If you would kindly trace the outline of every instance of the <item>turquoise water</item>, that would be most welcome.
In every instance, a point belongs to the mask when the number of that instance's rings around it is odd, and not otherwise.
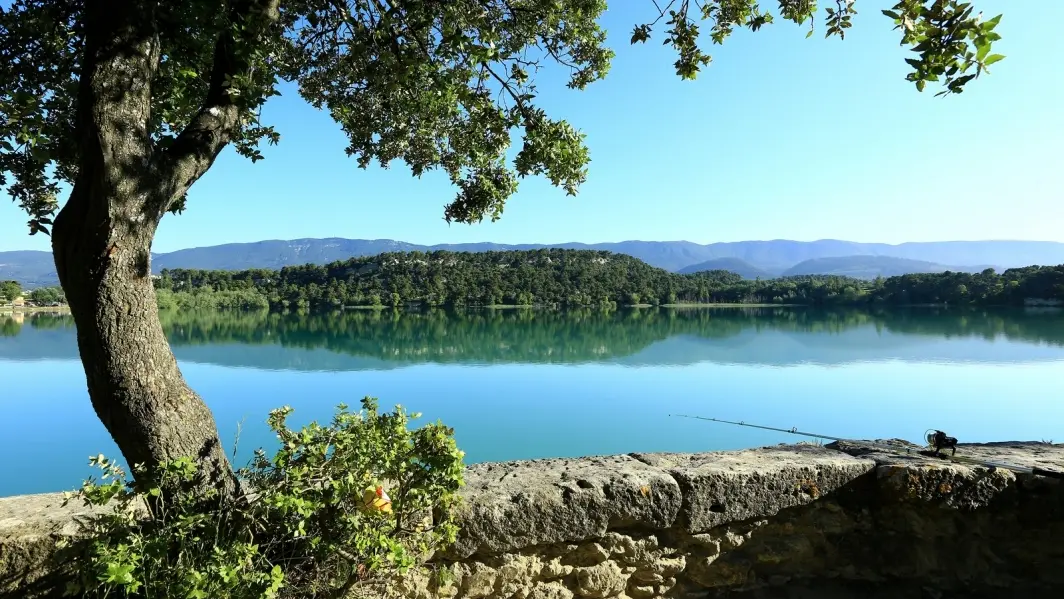
[[[941,428],[964,441],[1064,439],[1064,317],[1057,311],[952,312],[925,310],[877,313],[779,309],[697,309],[567,314],[489,311],[461,315],[352,313],[317,316],[194,314],[164,315],[164,324],[185,376],[211,406],[230,451],[239,425],[238,463],[244,463],[256,447],[272,447],[264,419],[269,409],[286,404],[294,406],[293,424],[329,419],[337,402],[356,403],[364,394],[379,397],[384,408],[398,403],[452,426],[469,462],[596,454],[733,449],[801,440],[785,434],[670,417],[671,413],[688,413],[857,438],[897,437],[919,442],[927,428]],[[90,407],[70,319],[41,315],[19,323],[0,314],[0,446],[7,458],[0,484],[0,496],[70,489],[89,473],[88,455],[119,453]]]

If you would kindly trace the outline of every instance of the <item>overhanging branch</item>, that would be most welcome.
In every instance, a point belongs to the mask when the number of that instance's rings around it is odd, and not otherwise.
[[[209,169],[223,148],[232,141],[243,125],[242,120],[248,113],[238,90],[233,87],[233,80],[251,69],[250,51],[279,17],[280,0],[236,0],[229,5],[226,22],[228,27],[220,33],[216,44],[208,92],[202,106],[194,117],[168,148],[157,155],[160,188],[148,208],[149,213],[160,217],[176,202],[183,198],[188,189]]]

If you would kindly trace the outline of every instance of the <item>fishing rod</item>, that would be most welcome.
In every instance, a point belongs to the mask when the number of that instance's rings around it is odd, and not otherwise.
[[[1035,466],[1031,467],[986,460],[981,460],[965,456],[957,456],[956,451],[958,442],[957,438],[948,436],[945,432],[935,429],[925,432],[925,439],[933,451],[921,450],[915,451],[911,448],[870,441],[865,441],[834,436],[800,431],[795,427],[788,429],[748,423],[744,421],[732,421],[715,418],[680,414],[670,416],[708,421],[732,425],[749,427],[820,439],[828,439],[839,442],[880,449],[892,453],[910,455],[914,452],[925,457],[934,457],[964,464],[981,466],[993,469],[1001,469],[1019,473],[1060,479],[1064,479],[1064,472],[1049,470]],[[952,453],[948,456],[941,453],[941,449],[951,449]]]

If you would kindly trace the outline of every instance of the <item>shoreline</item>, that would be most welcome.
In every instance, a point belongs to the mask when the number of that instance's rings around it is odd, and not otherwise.
[[[915,304],[881,305],[876,304],[862,305],[843,304],[823,306],[795,303],[676,303],[672,304],[621,304],[609,310],[668,309],[672,310],[689,309],[784,308],[791,309],[845,309],[871,312],[886,309],[998,310],[1005,309],[1064,311],[1063,306],[1011,305],[988,304],[984,305]],[[498,304],[494,305],[440,306],[429,308],[414,303],[398,307],[385,305],[378,306],[362,305],[340,307],[330,311],[383,311],[422,312],[427,309],[451,312],[466,310],[527,310],[561,312],[596,309],[600,306],[561,307],[541,305]],[[0,306],[0,315],[9,316],[33,314],[70,314],[69,305],[45,307]],[[226,312],[235,311],[242,312],[248,310],[218,308],[210,311]],[[283,314],[290,311],[263,309],[271,313]],[[331,312],[311,310],[307,312]]]
[[[69,306],[44,307],[26,307],[0,306],[0,314],[7,314],[46,313],[50,312],[61,313],[66,313],[70,312]]]

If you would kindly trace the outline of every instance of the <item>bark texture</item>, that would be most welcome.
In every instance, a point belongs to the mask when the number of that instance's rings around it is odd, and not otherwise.
[[[199,460],[205,488],[217,489],[230,496],[236,491],[236,480],[221,443],[213,415],[203,401],[185,382],[161,326],[150,271],[150,251],[157,226],[167,207],[204,173],[225,144],[237,115],[205,104],[203,113],[212,115],[214,130],[202,125],[182,142],[182,153],[161,154],[154,151],[149,126],[152,103],[151,81],[159,62],[159,40],[152,3],[132,0],[87,0],[83,14],[86,44],[78,101],[77,121],[80,159],[78,175],[70,198],[56,219],[52,235],[56,267],[76,324],[78,343],[93,407],[131,467],[192,455]]]

